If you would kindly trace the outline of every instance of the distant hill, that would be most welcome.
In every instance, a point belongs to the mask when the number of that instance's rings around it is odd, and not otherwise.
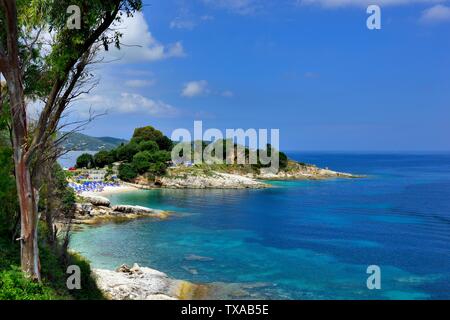
[[[91,151],[110,150],[115,148],[123,143],[128,143],[127,140],[110,137],[94,137],[79,133],[71,133],[65,140],[62,145],[64,149],[74,151]]]

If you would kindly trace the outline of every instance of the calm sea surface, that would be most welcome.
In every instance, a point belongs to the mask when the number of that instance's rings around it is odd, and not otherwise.
[[[179,214],[165,221],[137,220],[120,224],[111,224],[87,228],[73,236],[72,247],[90,259],[95,267],[113,269],[124,263],[136,263],[163,271],[176,278],[205,283],[221,283],[215,297],[233,298],[302,299],[450,299],[450,154],[379,154],[291,153],[294,159],[337,170],[368,175],[365,179],[296,182],[274,182],[275,187],[267,190],[160,190],[135,192],[111,196],[113,203],[139,205],[175,211]],[[378,265],[381,269],[382,290],[367,290],[368,265]]]

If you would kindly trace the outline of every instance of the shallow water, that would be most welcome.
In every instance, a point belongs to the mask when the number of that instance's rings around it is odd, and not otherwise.
[[[220,282],[234,285],[213,297],[288,299],[450,299],[450,154],[432,154],[402,155],[293,153],[289,155],[298,160],[337,170],[368,175],[365,179],[346,180],[273,182],[274,188],[263,190],[166,190],[142,191],[111,195],[113,203],[140,205],[174,211],[180,213],[166,221],[138,220],[120,224],[110,224],[89,228],[74,235],[71,246],[89,258],[96,267],[112,269],[123,263],[136,263],[158,269],[176,278],[205,283]],[[366,269],[370,265],[380,265],[382,290],[368,290]]]

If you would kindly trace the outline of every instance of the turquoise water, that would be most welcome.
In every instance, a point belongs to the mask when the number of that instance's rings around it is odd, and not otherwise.
[[[225,290],[213,297],[236,298],[287,299],[450,299],[450,154],[432,154],[402,155],[292,153],[295,159],[342,171],[367,174],[367,179],[346,180],[273,182],[274,188],[263,190],[161,190],[134,192],[110,196],[113,203],[140,205],[175,211],[176,215],[166,221],[138,220],[120,224],[110,224],[88,228],[72,237],[72,247],[88,257],[96,267],[112,269],[123,263],[137,263],[164,271],[173,277],[197,282],[230,284],[233,290]],[[368,290],[366,269],[370,265],[378,265],[381,269],[382,290]]]

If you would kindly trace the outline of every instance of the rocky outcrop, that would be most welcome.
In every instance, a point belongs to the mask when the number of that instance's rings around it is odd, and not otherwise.
[[[179,188],[202,189],[256,189],[267,188],[269,185],[251,178],[240,175],[224,173],[214,172],[207,174],[198,174],[196,171],[195,174],[187,174],[183,176],[167,176],[160,179],[161,186],[167,188]]]
[[[170,278],[164,273],[153,269],[144,267],[134,264],[131,268],[125,265],[123,265],[115,271],[100,269],[94,269],[93,273],[98,286],[110,300],[166,300],[189,299],[195,298],[200,292],[204,291],[204,286],[193,284],[189,282]]]
[[[89,203],[95,206],[111,207],[110,206],[111,204],[109,199],[105,197],[93,195],[83,195],[82,197],[84,201],[84,202]]]
[[[153,209],[139,206],[119,205],[111,207],[101,206],[96,206],[90,203],[77,203],[75,209],[75,214],[73,223],[78,224],[95,224],[111,220],[120,221],[146,217],[162,219],[169,217],[170,213],[162,210]]]
[[[112,207],[112,211],[117,214],[122,214],[120,213],[127,214],[145,215],[152,214],[160,214],[164,211],[161,210],[153,209],[145,207],[140,206],[122,205],[119,205]]]

